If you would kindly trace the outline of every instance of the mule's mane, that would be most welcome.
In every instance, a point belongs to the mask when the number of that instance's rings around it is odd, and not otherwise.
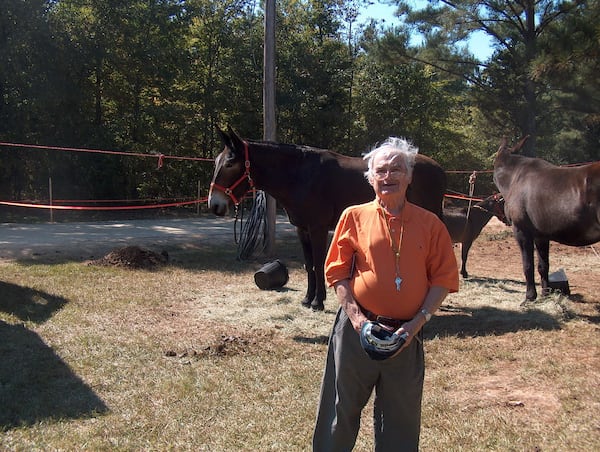
[[[340,155],[344,155],[331,150],[305,145],[282,143],[269,141],[253,140],[248,140],[249,144],[265,148],[291,156],[297,156],[301,154],[312,153],[318,154],[323,153],[330,153]]]

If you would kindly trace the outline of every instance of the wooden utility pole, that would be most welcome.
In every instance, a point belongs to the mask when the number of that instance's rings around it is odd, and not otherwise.
[[[275,4],[276,0],[265,0],[265,7],[264,32],[264,53],[263,76],[263,140],[276,141],[275,95],[275,22],[276,8]],[[276,202],[274,198],[269,195],[266,196],[267,206],[267,216],[266,220],[268,229],[266,246],[265,251],[268,256],[272,255],[274,251],[275,237],[276,209]]]

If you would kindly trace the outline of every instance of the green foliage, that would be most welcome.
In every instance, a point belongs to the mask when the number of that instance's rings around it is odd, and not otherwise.
[[[591,0],[583,3],[581,8],[553,23],[541,43],[541,50],[535,62],[533,74],[534,79],[554,88],[549,94],[549,99],[555,112],[552,124],[558,132],[554,143],[549,143],[552,153],[553,160],[563,163],[600,160],[600,83],[598,77],[600,67],[600,1]]]
[[[404,135],[450,170],[489,169],[501,136],[519,137],[529,130],[538,141],[536,153],[559,163],[598,160],[600,135],[598,69],[598,1],[523,3],[510,10],[507,2],[461,0],[452,4],[431,2],[423,10],[413,10],[407,2],[398,2],[401,24],[389,27],[374,22],[360,23],[357,17],[364,0],[283,0],[277,2],[277,140],[333,149],[356,156],[391,135]],[[101,0],[90,2],[71,0],[4,1],[0,21],[0,141],[4,141],[211,159],[222,148],[214,127],[230,125],[247,138],[262,138],[263,10],[257,0]],[[102,199],[196,197],[198,182],[206,196],[212,172],[211,162],[167,160],[159,170],[154,159],[6,148],[0,148],[0,199],[48,198],[48,177],[53,179],[55,197]],[[495,55],[484,64],[464,50],[464,39],[473,31],[483,31],[494,39]],[[424,41],[414,44],[412,38],[419,31]],[[464,187],[464,180],[451,184]]]
[[[277,86],[278,124],[280,135],[283,141],[307,144],[324,148],[336,148],[341,151],[349,122],[350,96],[352,85],[352,59],[347,47],[339,37],[340,23],[335,14],[335,2],[295,2],[281,2],[280,17],[278,24],[278,71]]]
[[[491,60],[470,72],[465,71],[465,75],[473,86],[473,103],[483,112],[490,127],[498,137],[503,135],[516,136],[531,135],[525,146],[527,154],[533,155],[537,153],[536,142],[538,136],[544,137],[556,132],[556,128],[546,128],[549,122],[548,113],[553,108],[549,98],[556,88],[534,77],[536,59],[546,50],[553,54],[552,48],[543,46],[551,29],[563,20],[580,15],[587,9],[587,2],[541,0],[543,1],[526,0],[522,2],[459,0],[455,2],[430,2],[426,8],[415,10],[405,1],[399,0],[400,8],[408,23],[423,33],[427,45],[439,48],[460,46],[464,39],[474,32],[484,33],[490,38],[496,51]],[[433,60],[428,57],[427,62],[438,65],[456,74],[456,65],[461,64],[471,68],[474,60],[455,57],[449,59]],[[568,36],[565,41],[572,43],[574,36]],[[596,40],[594,47],[599,47]]]

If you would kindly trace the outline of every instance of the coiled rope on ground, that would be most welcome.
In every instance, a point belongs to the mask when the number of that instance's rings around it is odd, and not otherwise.
[[[237,236],[237,225],[238,219],[236,215],[236,225],[234,228],[236,233],[237,253],[237,259],[244,260],[251,258],[256,253],[263,253],[266,247],[269,228],[266,219],[266,194],[262,191],[257,191],[254,197],[248,218],[244,220],[244,202],[240,206],[240,230],[239,239]]]

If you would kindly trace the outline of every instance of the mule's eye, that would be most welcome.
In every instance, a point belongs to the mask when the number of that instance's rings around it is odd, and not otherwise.
[[[234,159],[232,156],[228,156],[224,163],[224,167],[229,168],[233,167]]]

